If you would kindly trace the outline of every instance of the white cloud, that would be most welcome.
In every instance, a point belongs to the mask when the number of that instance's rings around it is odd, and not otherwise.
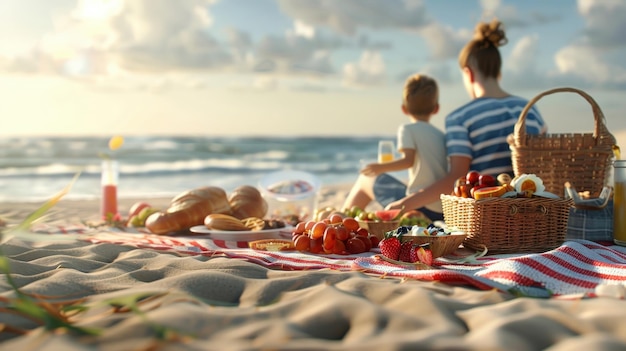
[[[495,18],[504,23],[507,28],[520,27],[527,27],[533,25],[543,24],[560,20],[560,16],[556,14],[543,13],[539,12],[520,13],[514,5],[503,4],[501,0],[481,0],[480,3],[483,10],[482,19],[486,21],[490,21]]]
[[[579,12],[585,19],[586,25],[585,32],[585,42],[591,46],[610,49],[619,46],[621,47],[626,46],[626,21],[626,2],[619,0],[578,0],[578,7]]]
[[[626,32],[626,24],[623,20],[626,16],[626,2],[611,0],[579,0],[578,9],[585,22],[584,34],[575,42],[559,50],[555,56],[555,62],[560,76],[572,79],[577,78],[588,84],[596,86],[611,88],[626,88],[626,63],[623,59],[626,55],[626,37],[622,34]]]
[[[539,39],[537,35],[529,35],[521,38],[514,46],[510,56],[506,62],[506,67],[516,74],[528,74],[536,72],[536,58],[539,57],[539,52],[538,45]]]
[[[323,26],[342,34],[352,35],[356,33],[359,28],[368,28],[379,29],[386,28],[417,29],[430,22],[426,9],[421,0],[326,0],[277,0],[281,9],[291,17],[313,26]]]
[[[315,27],[308,25],[305,23],[299,20],[295,20],[294,23],[294,33],[297,35],[305,37],[310,39],[314,37],[315,35]]]
[[[362,54],[358,62],[348,63],[344,65],[343,72],[344,84],[350,86],[364,86],[379,85],[384,83],[386,79],[386,69],[384,61],[380,53],[371,51],[365,51]]]
[[[443,59],[457,58],[460,51],[465,44],[471,39],[472,33],[466,29],[461,29],[457,31],[448,26],[433,22],[419,31],[430,49],[431,57],[436,60]]]

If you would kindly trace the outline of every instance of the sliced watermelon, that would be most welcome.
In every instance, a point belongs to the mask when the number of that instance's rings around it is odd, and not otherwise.
[[[375,211],[376,218],[377,217],[383,221],[391,221],[395,219],[399,216],[402,211],[401,209],[394,209],[392,210],[379,210]]]

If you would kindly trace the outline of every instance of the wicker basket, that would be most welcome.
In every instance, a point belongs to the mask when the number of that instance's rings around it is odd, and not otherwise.
[[[568,181],[577,189],[590,192],[591,197],[598,197],[603,188],[606,184],[612,164],[612,159],[616,145],[616,139],[608,130],[605,123],[605,118],[600,108],[593,98],[584,92],[574,88],[556,88],[542,93],[530,100],[521,113],[515,126],[514,133],[509,136],[508,141],[511,147],[513,168],[515,175],[528,174],[534,174],[541,178],[547,190],[559,196],[564,196],[564,183]],[[527,135],[525,122],[526,116],[532,105],[544,96],[562,92],[571,92],[578,93],[591,105],[595,121],[594,133],[576,134]]]
[[[394,221],[359,221],[358,222],[361,227],[368,230],[370,234],[377,236],[381,241],[384,237],[386,232],[397,229],[399,226],[400,220]]]
[[[455,227],[468,234],[463,243],[465,247],[475,250],[483,250],[486,245],[490,253],[543,252],[560,246],[564,241],[566,236],[569,210],[573,203],[572,199],[552,199],[535,197],[531,198],[488,198],[477,200],[447,195],[441,195],[445,222],[447,227]]]
[[[463,242],[467,235],[465,234],[460,234],[456,234],[437,236],[427,236],[421,235],[422,236],[413,235],[405,235],[404,238],[411,238],[416,245],[430,244],[430,249],[434,258],[448,255],[454,253],[459,247]]]

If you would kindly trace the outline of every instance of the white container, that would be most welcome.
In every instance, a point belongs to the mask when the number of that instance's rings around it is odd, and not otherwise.
[[[268,204],[268,217],[283,217],[293,215],[297,215],[301,221],[311,220],[317,206],[320,187],[320,182],[318,178],[312,174],[307,172],[287,170],[271,173],[263,177],[258,184],[262,195]]]

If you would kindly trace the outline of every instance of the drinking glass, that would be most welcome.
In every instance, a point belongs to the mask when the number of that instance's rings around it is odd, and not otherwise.
[[[118,216],[117,199],[117,189],[119,173],[118,162],[114,160],[107,159],[102,161],[101,185],[102,189],[101,210],[102,219],[109,221],[114,219]]]
[[[394,141],[382,140],[380,142],[379,140],[378,151],[378,162],[381,163],[389,162],[394,160],[394,154],[395,150]]]

